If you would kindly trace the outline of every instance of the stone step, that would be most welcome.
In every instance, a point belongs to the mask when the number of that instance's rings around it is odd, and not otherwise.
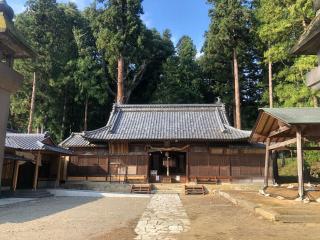
[[[184,192],[181,190],[182,191],[178,190],[152,190],[151,193],[154,194],[181,194]]]
[[[45,190],[18,190],[14,192],[12,191],[4,191],[1,193],[1,197],[21,198],[43,198],[50,197],[54,196],[54,195]]]

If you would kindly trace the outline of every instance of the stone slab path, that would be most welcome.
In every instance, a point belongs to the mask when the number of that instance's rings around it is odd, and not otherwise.
[[[137,225],[135,231],[139,235],[134,239],[141,240],[175,240],[175,235],[183,232],[187,232],[190,228],[190,222],[182,203],[178,194],[157,194],[152,197],[150,202],[147,207]]]

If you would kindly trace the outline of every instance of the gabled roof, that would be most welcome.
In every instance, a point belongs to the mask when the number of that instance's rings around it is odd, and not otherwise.
[[[60,146],[69,148],[72,147],[88,147],[95,146],[95,145],[90,143],[89,141],[84,138],[84,134],[82,133],[72,133],[69,137],[59,144]]]
[[[48,133],[40,134],[35,134],[17,133],[7,132],[5,142],[5,147],[8,148],[19,150],[28,151],[44,151],[46,150],[50,152],[54,152],[68,155],[72,154],[72,152],[68,150],[61,147],[55,145],[52,140],[49,134]]]
[[[163,140],[184,140],[189,141],[193,140],[200,141],[243,141],[249,139],[250,132],[236,129],[230,126],[226,114],[224,104],[188,104],[184,105],[115,105],[108,122],[105,127],[92,131],[85,132],[84,137],[90,141],[95,142],[113,140],[148,140],[152,141]]]
[[[282,126],[288,126],[287,131],[277,134],[272,137],[272,141],[276,142],[285,140],[292,137],[295,133],[295,126],[303,126],[309,128],[314,128],[313,132],[310,136],[316,137],[317,132],[315,126],[320,126],[320,108],[263,108],[259,110],[259,115],[255,125],[252,132],[250,139],[253,142],[264,142],[268,138],[270,133],[278,129]]]

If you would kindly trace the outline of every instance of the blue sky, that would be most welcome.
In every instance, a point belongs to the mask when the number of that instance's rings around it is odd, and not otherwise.
[[[161,32],[168,27],[171,31],[173,36],[172,40],[176,43],[182,35],[187,35],[191,36],[197,47],[198,51],[200,51],[204,40],[204,34],[209,26],[209,19],[208,15],[209,5],[206,4],[206,0],[144,0],[143,5],[145,14],[141,17],[149,28],[155,28]],[[25,0],[7,0],[8,4],[13,7],[16,13],[22,12],[24,9]],[[90,4],[91,0],[70,0],[76,3],[81,10]],[[60,2],[68,2],[68,0],[57,0]]]

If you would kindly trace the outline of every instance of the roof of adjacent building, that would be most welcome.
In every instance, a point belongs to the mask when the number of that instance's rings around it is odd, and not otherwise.
[[[61,146],[70,148],[75,147],[88,147],[95,146],[95,145],[90,143],[87,139],[84,138],[84,134],[82,133],[72,133],[69,137],[59,144]]]
[[[101,141],[114,140],[148,140],[152,141],[163,140],[184,140],[188,141],[193,140],[202,141],[243,141],[249,139],[250,132],[236,129],[231,127],[227,118],[224,104],[186,104],[182,105],[115,105],[106,126],[102,128],[92,131],[88,131],[84,133],[84,137],[90,141],[97,142]]]
[[[320,108],[264,108],[260,110],[263,111],[276,118],[288,124],[309,124],[320,123]]]
[[[47,151],[52,152],[69,155],[73,153],[72,152],[64,148],[55,145],[50,136],[48,133],[40,134],[35,134],[17,133],[7,132],[5,142],[5,147],[8,148],[26,151]]]
[[[320,49],[320,13],[317,14],[317,15],[309,25],[308,27],[302,35],[297,43],[293,48],[291,51],[295,54],[302,55],[317,55]]]
[[[259,110],[259,115],[250,137],[251,142],[265,142],[269,138],[274,142],[280,142],[291,138],[295,136],[296,132],[296,127],[300,127],[302,126],[307,130],[308,128],[308,135],[315,137],[317,137],[317,131],[311,131],[311,132],[315,132],[310,134],[310,130],[314,128],[314,126],[319,126],[320,122],[320,108],[263,108]],[[280,129],[284,127],[282,131],[276,133],[270,136],[271,133]]]

